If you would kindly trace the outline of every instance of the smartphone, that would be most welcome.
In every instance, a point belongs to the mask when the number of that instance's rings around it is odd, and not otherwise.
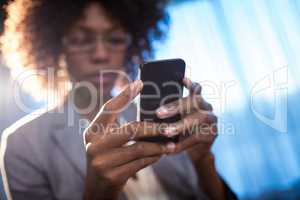
[[[161,106],[180,99],[183,95],[183,80],[185,73],[186,63],[181,59],[170,59],[166,60],[162,60],[147,62],[140,66],[140,77],[144,84],[144,86],[140,94],[139,105],[139,121],[149,121],[159,123],[172,123],[177,121],[181,119],[180,114],[164,119],[159,119],[156,115],[156,110]],[[173,142],[178,142],[178,135],[171,138],[161,136],[160,136],[143,139],[145,141],[164,143],[172,141]]]

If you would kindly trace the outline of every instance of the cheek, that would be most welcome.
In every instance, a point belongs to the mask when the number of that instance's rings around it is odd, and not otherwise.
[[[124,66],[126,58],[126,54],[122,52],[118,52],[120,53],[115,53],[110,55],[110,59],[111,63],[115,65]]]
[[[66,55],[66,62],[68,69],[69,73],[72,74],[77,74],[85,71],[86,67],[83,66],[87,66],[88,60],[89,59],[85,56],[81,55]]]

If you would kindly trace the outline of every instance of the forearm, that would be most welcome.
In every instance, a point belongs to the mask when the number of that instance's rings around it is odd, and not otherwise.
[[[199,162],[195,163],[195,166],[197,171],[199,183],[199,188],[200,186],[202,191],[203,190],[210,199],[217,200],[225,200],[227,192],[223,182],[219,176],[216,170],[215,166],[214,155],[210,153],[211,154],[209,154],[203,158]]]

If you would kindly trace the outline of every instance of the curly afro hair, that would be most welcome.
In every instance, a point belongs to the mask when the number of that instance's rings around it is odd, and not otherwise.
[[[132,44],[128,51],[127,61],[126,65],[128,73],[134,73],[136,68],[132,62],[132,58],[136,57],[140,60],[144,60],[152,56],[153,52],[152,40],[159,40],[163,39],[168,28],[168,16],[165,10],[168,0],[73,0],[15,0],[9,2],[6,7],[7,15],[4,28],[4,33],[2,37],[2,52],[8,64],[13,68],[17,67],[38,70],[53,67],[56,77],[59,70],[59,60],[62,50],[62,38],[72,24],[78,20],[86,7],[91,3],[97,2],[106,10],[108,15],[119,23],[133,38]],[[47,86],[47,81],[46,76],[39,79],[42,86]]]

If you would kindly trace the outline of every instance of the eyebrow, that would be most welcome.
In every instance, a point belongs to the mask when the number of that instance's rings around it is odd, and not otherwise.
[[[83,31],[89,33],[98,33],[98,31],[93,30],[93,29],[83,25],[78,25],[72,30],[78,30]],[[117,26],[114,26],[110,28],[102,31],[104,33],[110,33],[116,31],[122,30],[123,32],[122,28],[121,28]]]

